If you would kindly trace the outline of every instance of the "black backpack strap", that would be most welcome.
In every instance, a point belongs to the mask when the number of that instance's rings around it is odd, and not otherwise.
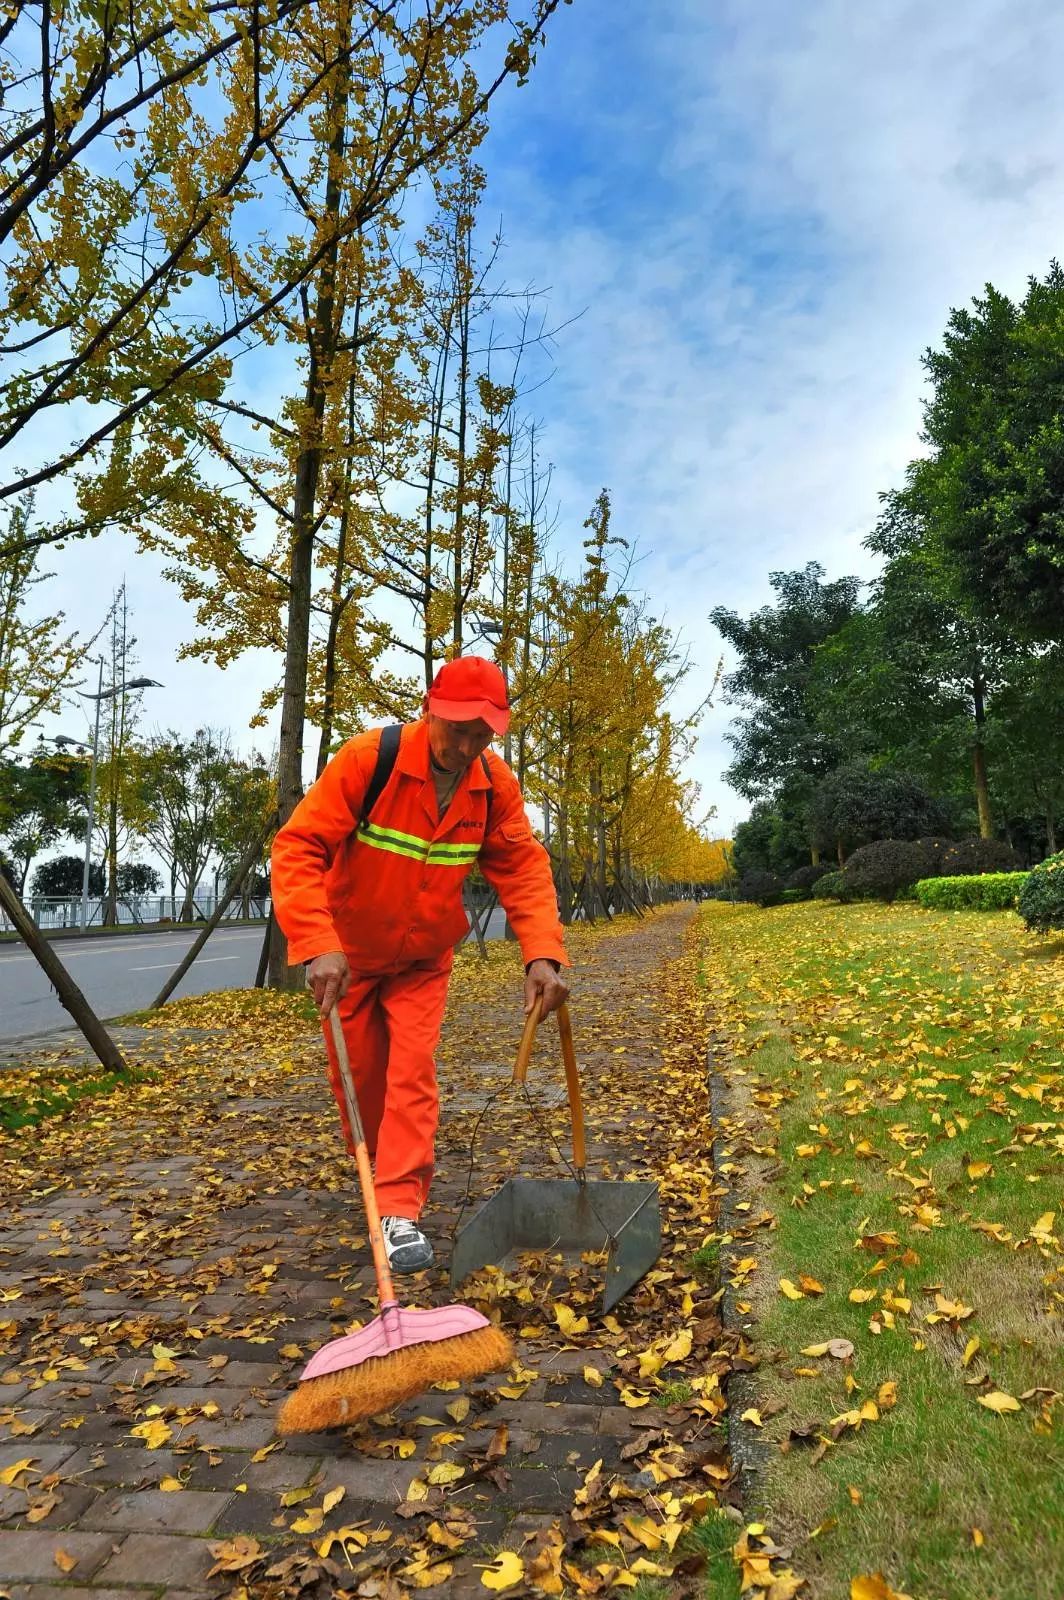
[[[382,730],[374,773],[364,796],[360,820],[360,825],[367,822],[393,771],[399,750],[402,725],[389,725]]]
[[[493,788],[490,764],[486,753],[482,753],[480,758],[483,770],[488,782],[486,794],[486,806],[485,835],[490,827],[493,796]]]

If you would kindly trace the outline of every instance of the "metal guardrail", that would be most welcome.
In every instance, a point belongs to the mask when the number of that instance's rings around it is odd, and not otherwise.
[[[213,893],[197,893],[193,899],[191,920],[179,921],[185,904],[183,896],[133,896],[118,900],[118,925],[140,925],[153,927],[172,924],[178,927],[194,927],[210,918],[218,899]],[[36,925],[44,931],[79,928],[81,921],[81,897],[30,897],[25,903]],[[241,920],[248,916],[256,920],[265,920],[270,910],[270,896],[251,896],[246,902],[238,895],[223,914],[223,921]],[[106,902],[101,896],[88,901],[88,927],[102,928]],[[0,909],[0,931],[14,931],[10,921]]]

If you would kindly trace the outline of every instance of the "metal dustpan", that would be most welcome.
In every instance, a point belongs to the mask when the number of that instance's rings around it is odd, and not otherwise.
[[[568,1008],[563,1005],[557,1012],[572,1125],[574,1178],[567,1179],[509,1178],[456,1235],[451,1258],[451,1286],[456,1287],[471,1273],[489,1264],[501,1266],[512,1253],[525,1250],[547,1250],[563,1252],[608,1251],[602,1311],[607,1313],[635,1286],[657,1260],[661,1249],[659,1185],[645,1181],[588,1180],[581,1091]],[[538,1005],[529,1015],[511,1081],[524,1085],[539,1018]]]

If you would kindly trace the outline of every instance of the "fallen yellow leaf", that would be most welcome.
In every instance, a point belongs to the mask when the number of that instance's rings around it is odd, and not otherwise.
[[[567,1304],[559,1302],[553,1305],[553,1310],[558,1327],[564,1337],[588,1332],[589,1324],[587,1317],[583,1315],[577,1315]]]
[[[603,1386],[604,1380],[601,1371],[592,1365],[588,1365],[583,1368],[583,1377],[585,1382],[590,1386],[597,1389]]]
[[[997,1414],[1019,1411],[1022,1409],[1019,1401],[1008,1393],[1000,1390],[996,1390],[988,1394],[978,1397],[978,1403],[987,1409]]]
[[[779,1281],[779,1289],[790,1300],[798,1300],[804,1297],[802,1291],[798,1289],[792,1281],[782,1277]]]
[[[880,1572],[871,1575],[854,1577],[851,1582],[850,1600],[911,1600],[910,1596],[902,1594],[892,1589]]]
[[[172,1438],[172,1431],[166,1423],[156,1418],[148,1422],[142,1423],[135,1426],[130,1430],[132,1436],[140,1438],[144,1441],[149,1450],[159,1449]]]
[[[693,1343],[692,1331],[688,1328],[684,1328],[668,1345],[663,1352],[664,1363],[671,1363],[684,1361],[690,1356]]]
[[[481,1574],[481,1584],[489,1590],[501,1591],[512,1587],[523,1580],[525,1571],[523,1562],[520,1556],[512,1552],[502,1552],[495,1559]]]

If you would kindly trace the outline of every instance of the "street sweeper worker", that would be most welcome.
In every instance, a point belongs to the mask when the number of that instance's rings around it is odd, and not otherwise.
[[[400,729],[372,729],[345,742],[278,832],[272,850],[272,896],[292,964],[302,962],[323,1022],[337,1005],[375,1175],[388,1261],[393,1272],[418,1272],[433,1263],[433,1248],[418,1225],[432,1179],[438,1102],[434,1055],[442,1023],[455,945],[469,932],[461,885],[475,863],[496,891],[518,940],[525,965],[524,1008],[549,1014],[565,1001],[569,989],[560,969],[568,964],[548,854],[532,832],[516,777],[489,745],[510,724],[507,685],[499,666],[481,657],[463,657],[441,666],[424,701],[421,719]],[[329,1028],[324,1026],[331,1084],[349,1151],[354,1145]]]

